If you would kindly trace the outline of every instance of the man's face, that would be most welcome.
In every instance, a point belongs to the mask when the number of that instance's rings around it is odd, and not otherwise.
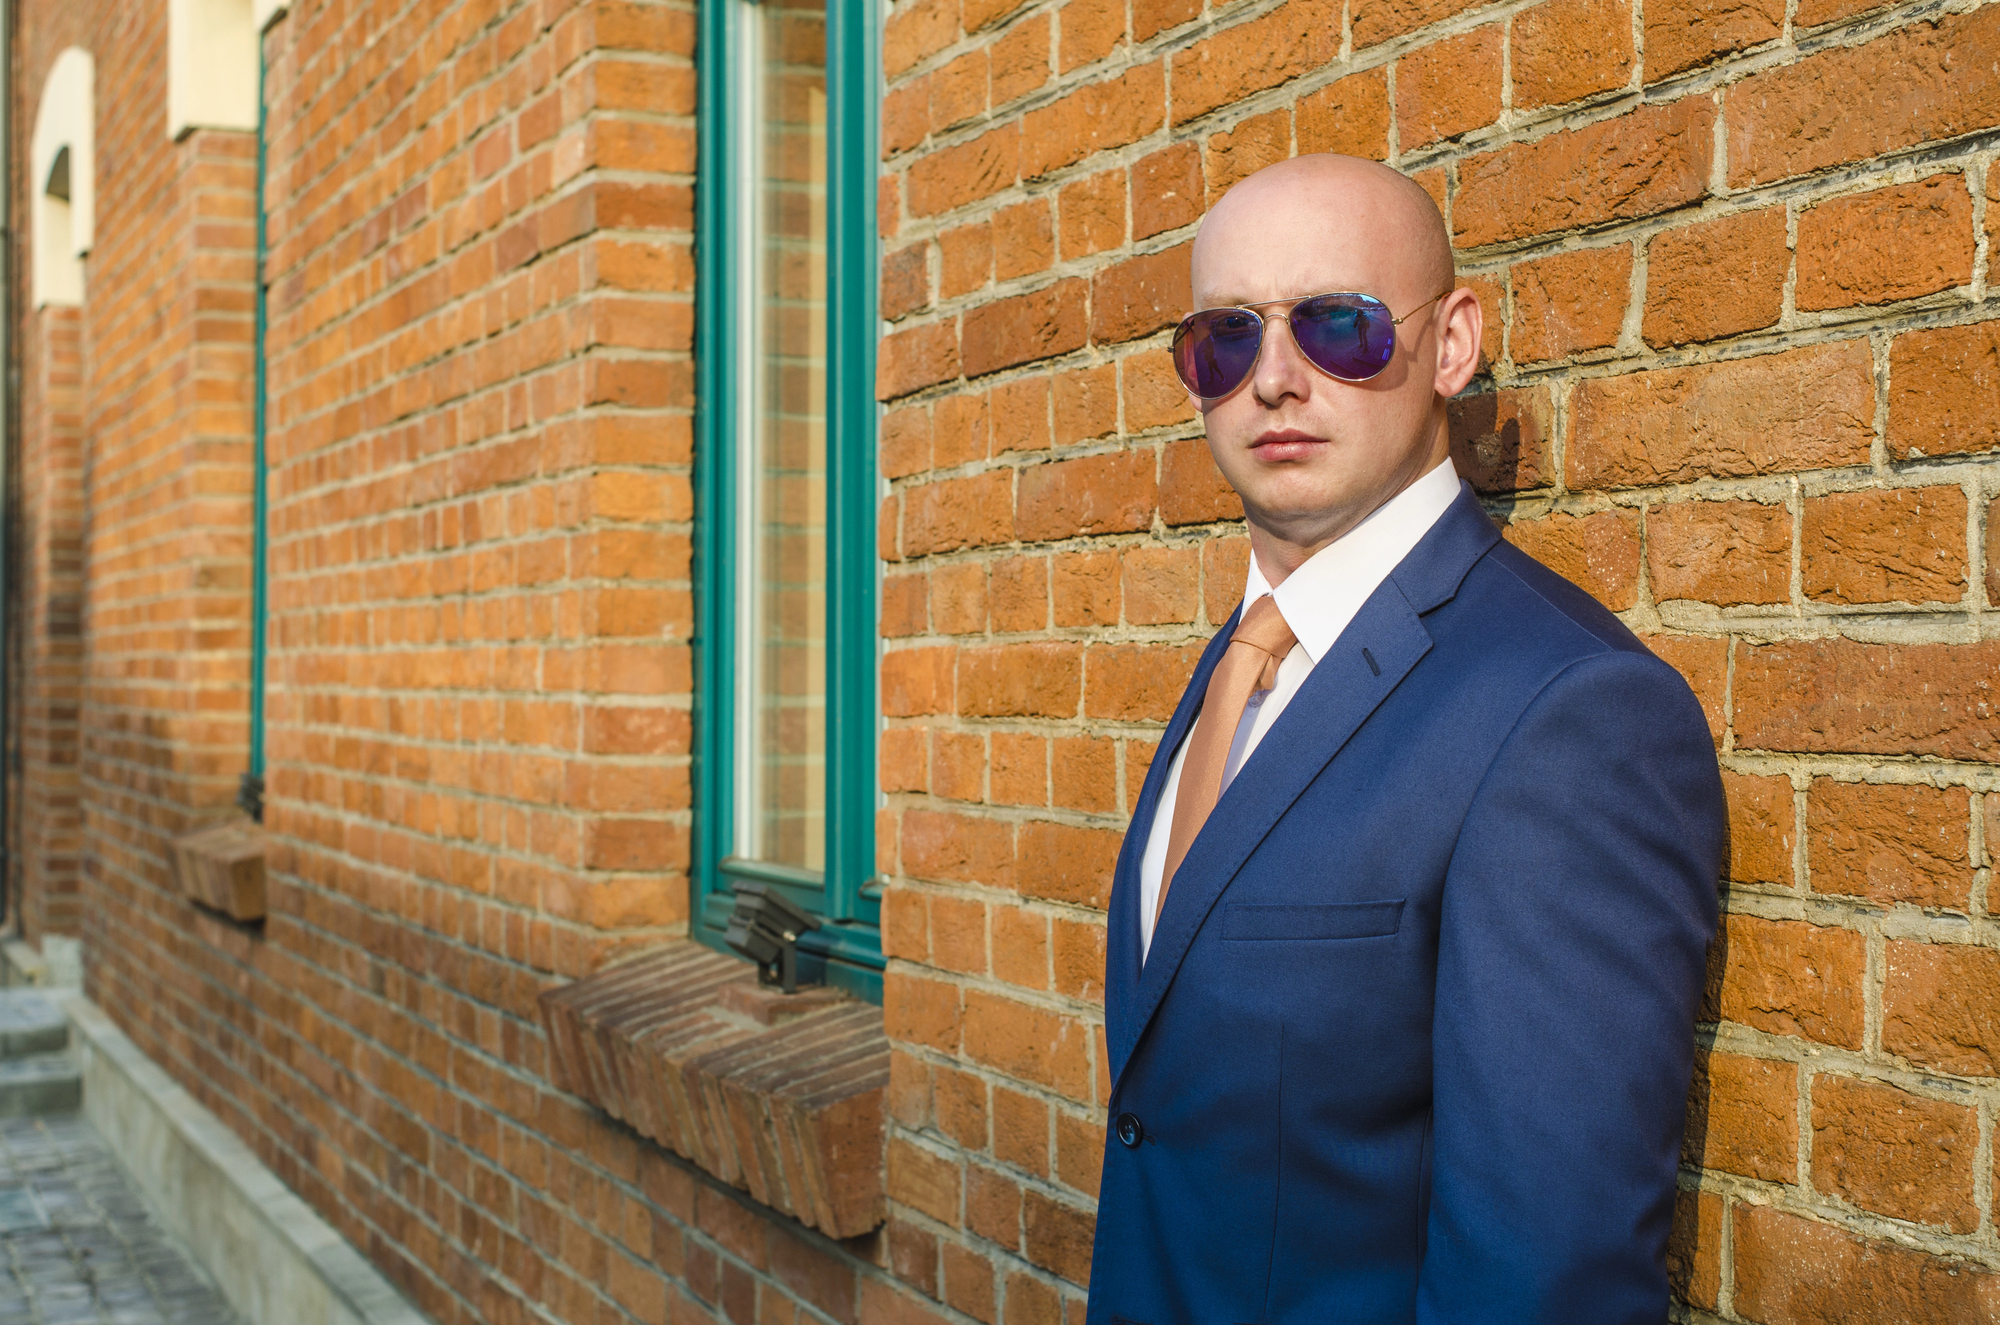
[[[1357,163],[1353,168],[1278,170],[1239,185],[1206,219],[1193,258],[1193,290],[1197,308],[1250,304],[1342,291],[1372,294],[1400,318],[1393,358],[1379,376],[1355,384],[1331,377],[1304,358],[1283,319],[1288,304],[1258,309],[1266,319],[1261,355],[1252,374],[1228,396],[1199,403],[1216,465],[1243,499],[1253,529],[1309,551],[1339,536],[1444,458],[1446,447],[1438,401],[1464,386],[1455,362],[1440,381],[1440,320],[1465,319],[1464,304],[1471,303],[1470,353],[1477,355],[1477,301],[1464,291],[1441,303],[1430,302],[1452,283],[1411,236],[1410,201]]]

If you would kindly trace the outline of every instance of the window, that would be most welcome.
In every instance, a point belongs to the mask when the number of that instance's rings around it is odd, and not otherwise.
[[[720,946],[736,878],[775,884],[824,923],[800,941],[805,965],[823,959],[827,982],[880,998],[879,900],[873,888],[878,724],[875,513],[877,502],[875,127],[878,104],[876,5],[860,0],[729,0],[703,7],[700,131],[698,346],[701,411],[697,455],[697,647],[694,934]]]
[[[32,269],[31,288],[33,306],[82,304],[84,294],[84,257],[92,247],[94,230],[94,60],[88,52],[71,46],[58,54],[46,76],[30,143]]]

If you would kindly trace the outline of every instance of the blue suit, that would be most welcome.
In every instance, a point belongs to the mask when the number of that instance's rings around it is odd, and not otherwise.
[[[1172,881],[1150,951],[1141,966],[1139,865],[1170,765],[1235,621],[1211,641],[1158,749],[1118,862],[1108,923],[1107,1032],[1113,1086],[1087,1317],[1089,1325],[1441,1325],[1445,1322],[1660,1325],[1669,1305],[1664,1263],[1706,950],[1715,928],[1725,813],[1710,732],[1688,686],[1593,599],[1501,539],[1467,486],[1326,652],[1224,794]]]

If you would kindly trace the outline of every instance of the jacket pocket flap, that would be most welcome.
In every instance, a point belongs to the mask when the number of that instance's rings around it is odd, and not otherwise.
[[[1350,903],[1275,905],[1239,903],[1225,905],[1221,938],[1228,940],[1324,940],[1391,936],[1398,932],[1404,899]]]

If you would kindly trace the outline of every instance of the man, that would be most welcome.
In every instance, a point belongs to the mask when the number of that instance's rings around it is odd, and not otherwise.
[[[1191,258],[1196,309],[1176,334],[1175,364],[1202,410],[1215,463],[1244,500],[1253,557],[1243,607],[1210,643],[1155,756],[1119,861],[1111,903],[1106,1012],[1113,1092],[1091,1282],[1089,1325],[1189,1325],[1504,1322],[1659,1325],[1668,1313],[1664,1262],[1705,951],[1715,926],[1724,813],[1716,762],[1701,710],[1681,679],[1584,593],[1505,543],[1448,461],[1446,403],[1474,376],[1483,328],[1477,296],[1455,284],[1449,240],[1430,196],[1391,169],[1352,158],[1313,155],[1274,165],[1232,188],[1205,220]]]

